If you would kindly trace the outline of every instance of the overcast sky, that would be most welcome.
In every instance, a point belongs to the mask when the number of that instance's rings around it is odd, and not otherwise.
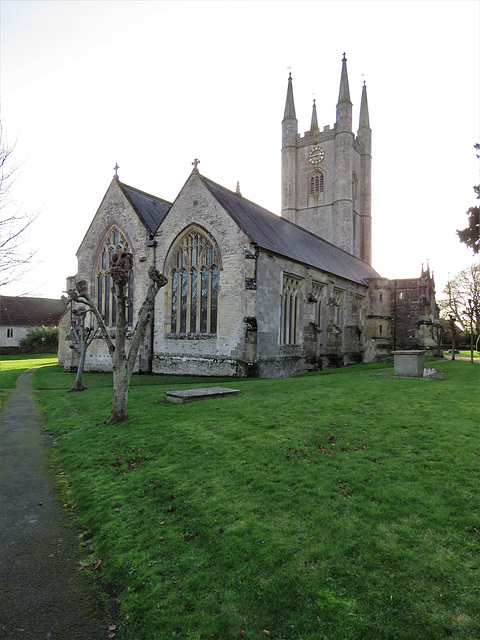
[[[3,295],[61,296],[67,276],[76,274],[76,252],[109,185],[118,162],[120,181],[172,202],[190,174],[194,157],[200,158],[200,173],[233,191],[239,179],[243,196],[279,214],[281,130],[288,75],[291,70],[299,132],[309,130],[312,102],[316,98],[319,126],[334,125],[342,58],[346,51],[355,133],[357,129],[362,85],[366,81],[373,141],[373,266],[383,277],[417,277],[428,259],[435,274],[438,295],[450,275],[474,262],[474,254],[458,241],[455,230],[467,226],[466,210],[475,204],[473,185],[480,183],[478,162],[473,145],[480,141],[479,66],[479,2],[472,0],[297,1],[181,2],[112,0],[82,1],[1,0],[1,113],[3,128],[21,166],[16,185],[17,202],[27,211],[41,212],[30,233],[30,242],[38,251],[35,269],[22,280],[0,290]]]

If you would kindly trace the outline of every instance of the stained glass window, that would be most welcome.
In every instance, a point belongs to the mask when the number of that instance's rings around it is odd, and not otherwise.
[[[106,326],[115,326],[117,319],[117,309],[115,297],[111,284],[111,278],[108,272],[112,264],[112,260],[115,253],[121,251],[125,251],[130,252],[130,248],[124,235],[121,231],[114,227],[109,232],[104,239],[101,251],[99,255],[96,272],[96,293],[97,307],[100,313],[104,318]],[[128,294],[129,298],[133,303],[133,273],[131,273],[128,288]],[[133,304],[128,307],[127,316],[128,324],[133,326]]]
[[[219,268],[214,243],[206,234],[198,229],[192,229],[182,237],[176,248],[173,260],[171,300],[171,334],[214,334],[217,330],[218,300],[219,288]]]

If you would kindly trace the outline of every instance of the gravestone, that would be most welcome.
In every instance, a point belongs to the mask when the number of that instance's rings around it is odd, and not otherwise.
[[[404,377],[423,377],[424,365],[424,360],[425,350],[405,350],[403,351],[393,351],[394,359],[394,375]]]
[[[234,389],[219,387],[210,387],[208,388],[203,388],[172,391],[166,391],[166,400],[173,403],[183,404],[194,401],[210,398],[218,398],[239,394],[239,389]]]

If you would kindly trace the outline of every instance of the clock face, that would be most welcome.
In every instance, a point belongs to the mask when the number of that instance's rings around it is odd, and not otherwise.
[[[309,162],[314,165],[316,165],[320,164],[323,160],[325,156],[325,151],[320,147],[316,146],[310,151],[309,158]]]

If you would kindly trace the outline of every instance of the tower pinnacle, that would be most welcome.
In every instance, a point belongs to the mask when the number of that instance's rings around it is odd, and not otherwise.
[[[316,106],[316,102],[314,98],[313,102],[312,115],[310,131],[313,132],[318,130],[318,124]]]
[[[343,102],[350,102],[349,86],[348,79],[347,68],[346,64],[347,60],[344,52],[344,56],[342,62],[342,69],[340,86],[338,102],[339,104]]]
[[[291,73],[289,73],[287,93],[285,108],[284,116],[284,120],[291,119],[296,120],[296,116],[294,103],[293,92],[292,78]]]
[[[367,96],[367,91],[365,81],[364,82],[362,92],[360,112],[360,116],[359,129],[366,128],[370,128],[369,117],[368,105]]]

